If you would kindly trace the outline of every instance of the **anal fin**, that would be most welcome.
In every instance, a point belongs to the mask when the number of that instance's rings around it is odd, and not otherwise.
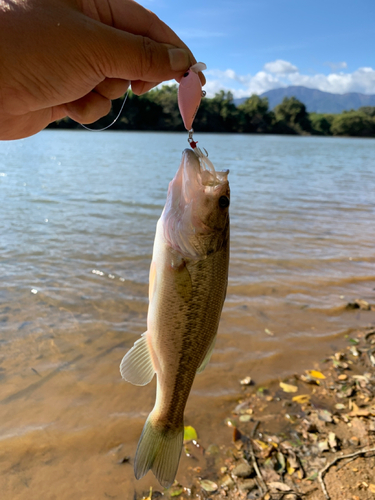
[[[215,336],[208,350],[206,355],[198,369],[196,373],[198,374],[202,372],[203,372],[210,360],[214,347],[215,346],[216,336]]]
[[[134,345],[127,353],[122,360],[120,367],[121,376],[125,380],[135,385],[143,386],[148,384],[153,378],[155,371],[152,361],[147,341],[147,331],[134,343]]]

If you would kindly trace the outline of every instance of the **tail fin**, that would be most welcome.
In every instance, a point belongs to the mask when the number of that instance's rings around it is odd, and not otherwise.
[[[182,448],[184,428],[182,423],[179,429],[173,430],[152,424],[150,414],[144,426],[139,442],[135,458],[134,469],[136,479],[141,478],[151,469],[161,485],[167,488],[173,484],[177,471]]]

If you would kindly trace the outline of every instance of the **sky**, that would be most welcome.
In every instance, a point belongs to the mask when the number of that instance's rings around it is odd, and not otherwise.
[[[254,93],[259,94],[275,88],[298,85],[334,93],[360,92],[366,94],[375,94],[375,0],[184,0],[139,0],[139,3],[151,10],[170,26],[190,48],[198,61],[205,62],[208,68],[205,73],[207,81],[205,88],[208,98],[221,90],[231,91],[236,98],[249,96]]]

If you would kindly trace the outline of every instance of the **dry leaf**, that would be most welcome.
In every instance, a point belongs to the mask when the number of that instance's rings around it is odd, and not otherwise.
[[[310,402],[310,395],[298,395],[293,397],[292,400],[293,401],[297,403],[303,405],[301,404],[306,404]]]
[[[296,470],[295,468],[291,467],[288,465],[287,468],[287,472],[289,475],[293,475]]]
[[[278,452],[277,453],[277,458],[279,465],[280,463],[280,467],[277,471],[281,473],[284,472],[286,467],[286,461],[284,456],[280,451]]]
[[[369,417],[370,415],[370,411],[366,409],[360,409],[352,400],[352,410],[349,414],[349,416],[354,417],[361,417],[359,416],[365,417]]]
[[[184,442],[195,440],[199,439],[198,438],[196,431],[192,426],[185,426],[184,429]]]
[[[281,382],[280,381],[280,386],[283,390],[284,392],[289,393],[297,392],[298,391],[298,387],[293,385],[288,384]]]
[[[305,372],[312,377],[317,379],[321,379],[322,380],[327,378],[320,372],[315,370],[310,370]]]
[[[375,493],[375,484],[370,484],[368,490],[369,488],[369,490],[371,493]]]
[[[335,433],[331,432],[329,432],[328,437],[328,441],[329,445],[333,450],[337,448],[338,445]]]
[[[172,486],[168,491],[170,496],[173,497],[177,497],[184,493],[184,487],[183,487],[180,485],[174,485],[176,486]],[[152,495],[150,498],[150,500],[152,499]],[[147,498],[146,500],[148,500]]]
[[[283,492],[291,491],[291,488],[287,485],[283,483],[279,482],[270,482],[269,481],[268,486],[270,489],[275,489],[279,491],[285,491]]]
[[[254,442],[258,447],[260,450],[264,450],[268,448],[269,446],[268,444],[260,440],[256,439],[255,438]]]

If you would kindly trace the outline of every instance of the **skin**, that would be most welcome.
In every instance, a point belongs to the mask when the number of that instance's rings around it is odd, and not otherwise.
[[[184,73],[196,60],[191,52],[175,33],[154,14],[132,0],[0,0],[0,140],[8,140],[22,138],[37,133],[53,121],[67,117],[82,123],[92,123],[108,113],[111,106],[111,100],[123,96],[130,84],[134,93],[138,95],[146,92],[161,82],[172,79],[179,81]],[[204,76],[199,75],[204,85]]]

